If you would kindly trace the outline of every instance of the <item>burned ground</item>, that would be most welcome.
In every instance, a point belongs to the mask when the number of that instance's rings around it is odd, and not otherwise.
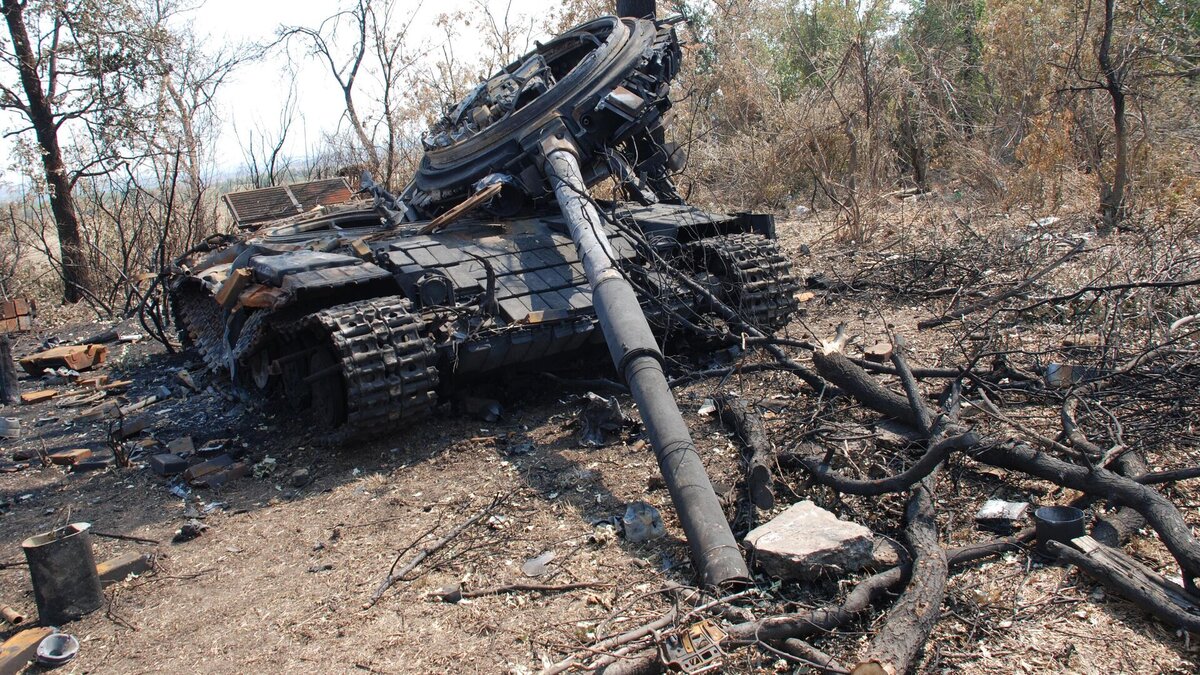
[[[253,671],[343,672],[536,671],[572,655],[588,664],[590,644],[656,620],[677,605],[684,624],[700,619],[669,585],[694,583],[686,546],[651,451],[632,427],[607,448],[579,448],[572,425],[586,387],[571,382],[612,377],[606,355],[549,376],[525,372],[470,386],[470,393],[502,401],[505,416],[489,423],[447,405],[436,417],[397,436],[331,447],[296,418],[226,398],[229,385],[200,372],[197,358],[145,342],[114,346],[106,374],[134,381],[120,399],[133,403],[167,385],[174,396],[147,409],[155,423],[138,438],[230,439],[261,472],[181,500],[163,479],[140,467],[75,474],[39,466],[0,476],[0,601],[33,615],[33,600],[19,545],[23,538],[68,522],[90,521],[96,531],[157,540],[154,545],[96,537],[97,559],[136,549],[156,554],[155,571],[107,588],[107,607],[65,628],[83,642],[74,670],[86,672]],[[1135,233],[1086,239],[1082,252],[1015,297],[962,322],[924,331],[916,328],[953,302],[962,307],[1012,287],[1066,252],[1089,227],[1081,217],[1039,226],[1017,217],[967,227],[931,226],[920,202],[898,209],[892,231],[870,246],[827,239],[819,222],[782,224],[780,237],[798,268],[814,278],[801,315],[781,336],[816,344],[847,324],[849,357],[888,338],[888,329],[906,338],[913,367],[954,368],[982,355],[1005,356],[1014,372],[1033,371],[1051,362],[1104,363],[1093,335],[1127,358],[1153,318],[1145,308],[1197,310],[1187,290],[1143,298],[1150,290],[1129,290],[1116,302],[1106,293],[1014,311],[1087,285],[1186,278],[1188,253],[1135,262],[1145,238]],[[940,618],[915,668],[922,672],[1194,672],[1198,661],[1189,637],[1116,596],[1073,567],[1051,565],[1018,548],[951,571]],[[887,538],[902,541],[906,493],[856,498],[813,484],[802,470],[777,468],[774,511],[757,512],[741,503],[743,484],[739,443],[714,415],[699,415],[703,401],[731,390],[758,407],[780,458],[821,448],[840,472],[874,479],[911,465],[914,455],[877,441],[878,415],[846,398],[819,396],[791,373],[746,371],[678,387],[679,405],[739,535],[797,500],[808,499]],[[1143,453],[1152,471],[1197,465],[1194,391],[1149,376],[1123,384],[1106,407],[1123,421],[1123,442]],[[954,456],[938,475],[934,491],[940,544],[946,548],[992,539],[972,518],[988,497],[1065,505],[1081,495],[1057,485]],[[53,400],[3,409],[24,422],[24,438],[4,445],[5,454],[22,449],[107,448],[104,422],[71,422],[79,411]],[[870,570],[806,583],[776,583],[761,575],[751,592],[727,603],[762,617],[837,604]],[[1060,420],[1046,393],[1003,386],[993,390],[996,405],[1024,428],[1054,436]],[[645,544],[631,544],[592,523],[623,513],[626,503],[641,498],[660,508],[669,535]],[[823,651],[851,664],[881,626],[891,599],[838,629],[809,639]],[[383,580],[439,537],[487,508],[488,512],[367,607]],[[730,672],[786,671],[805,667],[767,649],[729,648]],[[1124,549],[1168,578],[1179,574],[1171,553],[1145,528]],[[22,337],[15,351],[28,354],[44,337],[89,335],[97,327],[44,311],[39,333]],[[451,584],[469,591],[530,582],[544,586],[590,585],[563,591],[515,591],[444,604],[428,596]],[[1194,485],[1183,482],[1161,487],[1194,531],[1198,519]],[[1195,377],[1185,339],[1168,375],[1184,385]],[[191,542],[170,543],[177,529],[198,516],[209,528]],[[1024,435],[985,414],[969,420],[980,432]],[[553,550],[546,574],[531,579],[520,570],[526,561]],[[936,399],[944,380],[921,378],[927,399]],[[188,391],[174,373],[189,369],[201,392]],[[674,373],[712,365],[681,359]],[[769,362],[753,349],[738,365]],[[788,347],[790,355],[807,364],[806,351]],[[292,480],[296,470],[307,470],[312,481]],[[1085,424],[1102,433],[1090,409]],[[878,380],[901,392],[894,377]],[[43,388],[27,379],[21,391]]]

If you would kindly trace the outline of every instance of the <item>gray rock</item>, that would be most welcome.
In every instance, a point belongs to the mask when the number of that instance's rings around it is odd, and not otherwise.
[[[811,580],[826,572],[840,573],[858,571],[872,562],[874,543],[872,531],[858,524],[840,520],[832,513],[807,500],[793,505],[769,522],[753,530],[747,535],[745,542],[753,551],[759,564],[771,576],[786,579]]]

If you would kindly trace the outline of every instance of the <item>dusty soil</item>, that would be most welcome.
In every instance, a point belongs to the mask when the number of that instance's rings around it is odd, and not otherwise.
[[[572,426],[579,392],[537,375],[512,374],[473,386],[472,393],[502,401],[505,416],[492,424],[449,410],[394,438],[328,448],[306,430],[304,420],[228,400],[211,388],[194,355],[167,355],[158,344],[116,345],[105,373],[136,382],[121,398],[133,402],[165,385],[176,397],[150,407],[155,423],[142,437],[228,439],[245,448],[250,464],[275,459],[273,471],[179,498],[166,481],[141,466],[76,475],[51,466],[0,475],[0,601],[36,615],[20,541],[67,522],[90,521],[96,531],[156,539],[156,546],[95,537],[97,559],[133,550],[155,553],[155,571],[108,588],[106,608],[63,628],[81,639],[80,656],[63,672],[530,672],[561,659],[582,645],[655,619],[672,605],[663,584],[693,582],[687,551],[651,452],[632,428],[608,448],[578,448]],[[942,620],[924,654],[922,672],[1007,673],[1190,673],[1200,662],[1188,637],[1162,625],[1070,569],[1041,564],[1022,551],[983,562],[952,577]],[[713,481],[734,487],[739,482],[738,447],[717,420],[697,414],[702,400],[721,387],[737,389],[763,404],[776,445],[789,449],[813,423],[814,398],[791,376],[775,373],[704,382],[676,392]],[[976,528],[971,515],[990,495],[1061,504],[1074,496],[1035,481],[1014,480],[963,462],[943,473],[938,491],[943,545],[991,538]],[[828,337],[842,320],[862,339],[852,352],[879,339],[886,324],[911,337],[931,309],[913,300],[868,301],[858,294],[818,290],[789,332],[798,338]],[[52,401],[3,409],[28,427],[21,442],[3,441],[3,453],[30,447],[107,449],[104,424],[71,422],[78,410]],[[903,499],[838,499],[794,475],[783,475],[779,508],[807,497],[884,535],[897,536]],[[428,593],[457,582],[469,589],[532,581],[520,571],[524,562],[549,550],[556,554],[538,584],[594,583],[597,587],[558,593],[520,592],[446,603],[429,600]],[[625,504],[641,498],[659,507],[667,522],[669,537],[641,546],[608,536],[591,523],[623,513]],[[760,577],[761,594],[741,604],[790,610],[835,602],[854,579],[779,585]],[[425,545],[500,497],[503,504],[395,585],[374,607],[364,608],[397,559],[402,567]],[[840,262],[822,254],[836,247],[797,223],[780,230],[799,267],[837,274]],[[73,317],[44,315],[40,333],[20,338],[17,353],[31,352],[44,337],[92,333],[96,326]],[[729,656],[728,672],[786,672],[795,667],[766,653],[743,648]],[[818,642],[829,653],[848,657],[867,639],[872,623],[863,621]],[[922,366],[954,362],[954,345],[922,332],[916,359]],[[1153,534],[1141,536],[1129,550],[1168,576],[1176,574]],[[174,533],[197,512],[209,528],[195,540],[171,544]],[[611,377],[606,356],[599,354],[564,377]],[[1193,523],[1197,522],[1196,489],[1182,486],[1169,492]],[[176,370],[190,369],[203,392],[189,393],[174,376]],[[308,469],[313,481],[296,487],[291,474]],[[1186,463],[1155,456],[1155,469]],[[43,387],[28,379],[23,392]]]

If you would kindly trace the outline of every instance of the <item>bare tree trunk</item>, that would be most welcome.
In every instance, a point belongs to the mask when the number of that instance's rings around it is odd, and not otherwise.
[[[1098,56],[1099,64],[1105,75],[1106,81],[1105,88],[1112,100],[1114,133],[1116,148],[1112,183],[1101,187],[1101,213],[1103,230],[1110,231],[1120,225],[1126,215],[1125,190],[1128,180],[1128,139],[1124,82],[1124,64],[1114,66],[1111,56],[1116,0],[1105,0],[1105,11],[1104,30]]]
[[[25,5],[17,0],[3,0],[2,8],[19,64],[20,79],[27,98],[23,106],[40,146],[45,176],[48,184],[50,205],[55,220],[61,259],[61,276],[64,283],[64,300],[69,303],[79,302],[89,288],[86,262],[79,229],[79,222],[72,194],[73,182],[67,174],[58,138],[58,130],[50,99],[44,91],[23,14]]]
[[[8,334],[0,334],[0,405],[16,404],[19,399],[19,388],[15,366],[12,356],[10,340]]]

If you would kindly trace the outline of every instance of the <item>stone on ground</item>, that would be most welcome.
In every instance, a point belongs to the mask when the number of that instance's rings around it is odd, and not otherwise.
[[[825,573],[838,573],[858,571],[872,562],[874,542],[872,533],[868,528],[851,522],[839,520],[834,514],[806,500],[793,505],[770,521],[753,530],[747,535],[745,542],[752,550],[758,563],[766,573],[774,577],[785,579],[811,580]]]

